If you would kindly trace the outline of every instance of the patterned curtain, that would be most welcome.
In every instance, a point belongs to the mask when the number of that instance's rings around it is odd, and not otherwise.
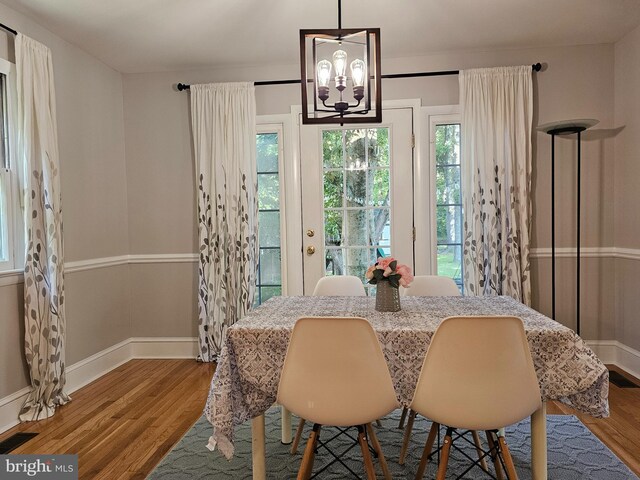
[[[198,300],[200,360],[207,362],[215,361],[222,347],[227,328],[241,318],[252,306],[255,292],[258,251],[255,104],[254,85],[247,83],[191,85],[191,112],[197,179],[196,183],[199,236]]]
[[[518,66],[468,70],[459,73],[462,116],[462,151],[464,207],[464,279],[466,293],[473,295],[508,295],[528,305],[531,299],[530,286],[529,244],[531,217],[531,203],[530,199],[531,179],[533,90],[531,66]]]
[[[19,417],[21,421],[32,421],[52,416],[57,406],[67,403],[70,399],[64,391],[66,381],[65,358],[64,269],[62,213],[60,188],[55,96],[51,51],[45,46],[19,33],[15,45],[17,74],[18,120],[17,146],[18,154],[24,166],[23,178],[27,249],[24,274],[25,318],[25,354],[31,378],[31,390],[21,410]]]

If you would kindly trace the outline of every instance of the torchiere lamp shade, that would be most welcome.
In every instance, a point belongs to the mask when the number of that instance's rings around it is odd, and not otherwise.
[[[592,127],[599,123],[599,121],[595,119],[575,119],[571,120],[565,120],[546,123],[538,126],[536,130],[552,135],[565,135],[580,132]]]

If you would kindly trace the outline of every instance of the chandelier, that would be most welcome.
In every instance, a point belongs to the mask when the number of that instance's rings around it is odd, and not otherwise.
[[[301,83],[303,124],[325,124],[378,123],[382,121],[380,47],[380,28],[352,29],[342,29],[341,8],[341,0],[338,0],[338,29],[324,29],[300,30]]]

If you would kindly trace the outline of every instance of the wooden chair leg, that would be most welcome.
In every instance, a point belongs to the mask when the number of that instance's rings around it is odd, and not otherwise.
[[[372,445],[378,456],[378,460],[385,480],[393,480],[385,457],[382,451],[381,447],[374,430],[371,424],[367,424],[366,426],[369,437],[371,441]]]
[[[378,427],[382,427],[382,424],[380,419],[378,419],[376,420],[376,424]]]
[[[306,420],[300,417],[297,429],[292,446],[290,452],[292,455],[297,453],[298,448],[302,435]]]
[[[398,428],[403,430],[408,410],[408,408],[407,407],[403,407],[399,423]]]
[[[369,447],[365,433],[365,427],[361,425],[358,428],[358,441],[360,445],[364,462],[365,469],[367,476],[367,480],[376,480],[376,475],[375,470],[369,449]]]
[[[416,411],[410,410],[409,418],[406,425],[405,429],[403,442],[399,458],[399,464],[404,465],[405,460],[412,432],[414,422],[416,415]]]
[[[497,446],[494,440],[493,436],[493,432],[489,431],[485,431],[490,451],[496,452],[491,454],[491,455],[496,473],[496,478],[499,480],[504,480],[503,472],[502,469],[499,457],[497,454]]]
[[[440,427],[439,423],[433,422],[429,432],[428,436],[423,452],[417,473],[416,474],[415,480],[421,480],[423,479],[426,468],[437,433]]]
[[[514,464],[511,454],[504,437],[500,436],[498,438],[501,452],[504,460],[507,473],[508,480],[518,480],[518,479]]]
[[[300,468],[298,473],[297,480],[307,480],[310,478],[313,466],[317,441],[320,433],[321,427],[319,424],[315,424],[313,428],[306,446]]]
[[[477,431],[473,430],[472,433],[473,439],[477,453],[482,469],[486,472],[489,472],[488,467],[481,444],[479,435]]]
[[[443,446],[442,448],[439,468],[438,468],[436,480],[445,480],[452,440],[452,430],[447,428],[447,432],[443,442]]]

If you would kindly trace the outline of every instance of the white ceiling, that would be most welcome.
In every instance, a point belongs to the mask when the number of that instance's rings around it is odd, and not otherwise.
[[[119,71],[129,73],[181,70],[234,65],[291,64],[298,62],[299,28],[335,28],[337,24],[337,0],[0,0],[34,19],[61,37],[75,44]],[[616,41],[640,23],[640,0],[343,0],[343,27],[381,27],[383,58],[417,55],[443,51],[609,43]]]

